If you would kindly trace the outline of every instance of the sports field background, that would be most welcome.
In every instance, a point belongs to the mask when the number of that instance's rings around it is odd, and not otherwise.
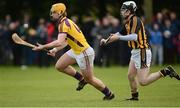
[[[134,107],[139,106],[137,107],[153,106],[160,107],[180,106],[180,81],[175,80],[168,77],[160,79],[159,81],[145,87],[140,87],[139,92],[140,90],[140,101],[130,102],[132,101],[123,101],[125,98],[130,97],[130,92],[127,77],[127,67],[114,66],[109,68],[101,68],[95,67],[95,75],[103,81],[115,94],[115,99],[111,101],[102,101],[103,96],[101,93],[89,85],[86,86],[82,91],[78,92],[75,89],[77,85],[77,81],[70,77],[56,71],[53,67],[49,68],[44,68],[30,67],[26,70],[22,70],[18,67],[0,67],[0,107],[4,107],[8,106],[13,107],[41,107],[39,106],[48,107],[56,107],[60,106],[67,107],[106,107],[123,106],[129,107],[133,106]],[[174,65],[175,69],[180,73],[180,65]],[[160,67],[153,66],[151,69],[153,71],[157,71]]]

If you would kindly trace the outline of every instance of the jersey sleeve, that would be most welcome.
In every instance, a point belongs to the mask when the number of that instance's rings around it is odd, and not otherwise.
[[[130,33],[134,33],[138,34],[138,30],[139,31],[141,27],[141,23],[140,18],[136,17],[133,17],[133,18],[130,23]]]
[[[64,21],[62,24],[60,24],[58,28],[60,34],[61,33],[68,33],[69,27],[69,25],[68,27]]]

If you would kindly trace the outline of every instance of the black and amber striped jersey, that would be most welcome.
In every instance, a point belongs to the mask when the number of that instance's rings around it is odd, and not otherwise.
[[[133,15],[127,23],[126,21],[125,28],[127,35],[129,34],[136,33],[138,35],[137,39],[138,37],[137,41],[128,41],[128,46],[133,49],[145,49],[149,48],[149,46],[147,38],[147,34],[146,34],[144,25],[140,18],[134,15]]]

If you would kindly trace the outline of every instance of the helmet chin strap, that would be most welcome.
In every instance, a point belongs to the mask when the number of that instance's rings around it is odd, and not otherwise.
[[[130,15],[129,15],[124,18],[126,21],[128,19]]]
[[[59,14],[58,22],[60,22],[64,17],[62,13],[60,16]]]
[[[130,14],[125,17],[121,17],[123,18],[122,21],[123,19],[126,23],[128,21],[130,16],[132,15]]]
[[[129,15],[125,17],[125,21],[126,20],[129,18],[130,14]],[[125,13],[128,11],[127,9]]]
[[[59,21],[60,20],[63,18],[62,13],[59,17]]]

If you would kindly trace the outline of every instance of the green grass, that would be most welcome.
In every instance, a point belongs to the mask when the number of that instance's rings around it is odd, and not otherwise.
[[[160,107],[180,106],[180,82],[174,79],[168,78],[170,77],[160,79],[160,80],[148,86],[144,87],[139,87],[140,97],[140,101],[134,102],[127,101],[123,101],[125,98],[130,97],[130,93],[129,84],[127,78],[127,67],[120,67],[116,66],[108,68],[101,68],[95,67],[95,75],[103,81],[115,94],[115,99],[111,101],[102,101],[103,95],[98,91],[88,84],[82,91],[78,92],[75,89],[77,85],[77,81],[74,79],[64,74],[57,72],[53,67],[49,68],[44,68],[30,67],[26,70],[22,70],[18,67],[4,67],[0,66],[0,107],[4,107],[8,106],[15,107],[41,107],[39,106],[46,107],[56,107],[60,106],[67,107],[73,107],[71,106],[78,107],[116,107],[120,106],[127,107],[137,107],[153,106]],[[156,72],[160,67],[152,67],[151,70]],[[176,65],[175,69],[180,72],[180,65]]]

